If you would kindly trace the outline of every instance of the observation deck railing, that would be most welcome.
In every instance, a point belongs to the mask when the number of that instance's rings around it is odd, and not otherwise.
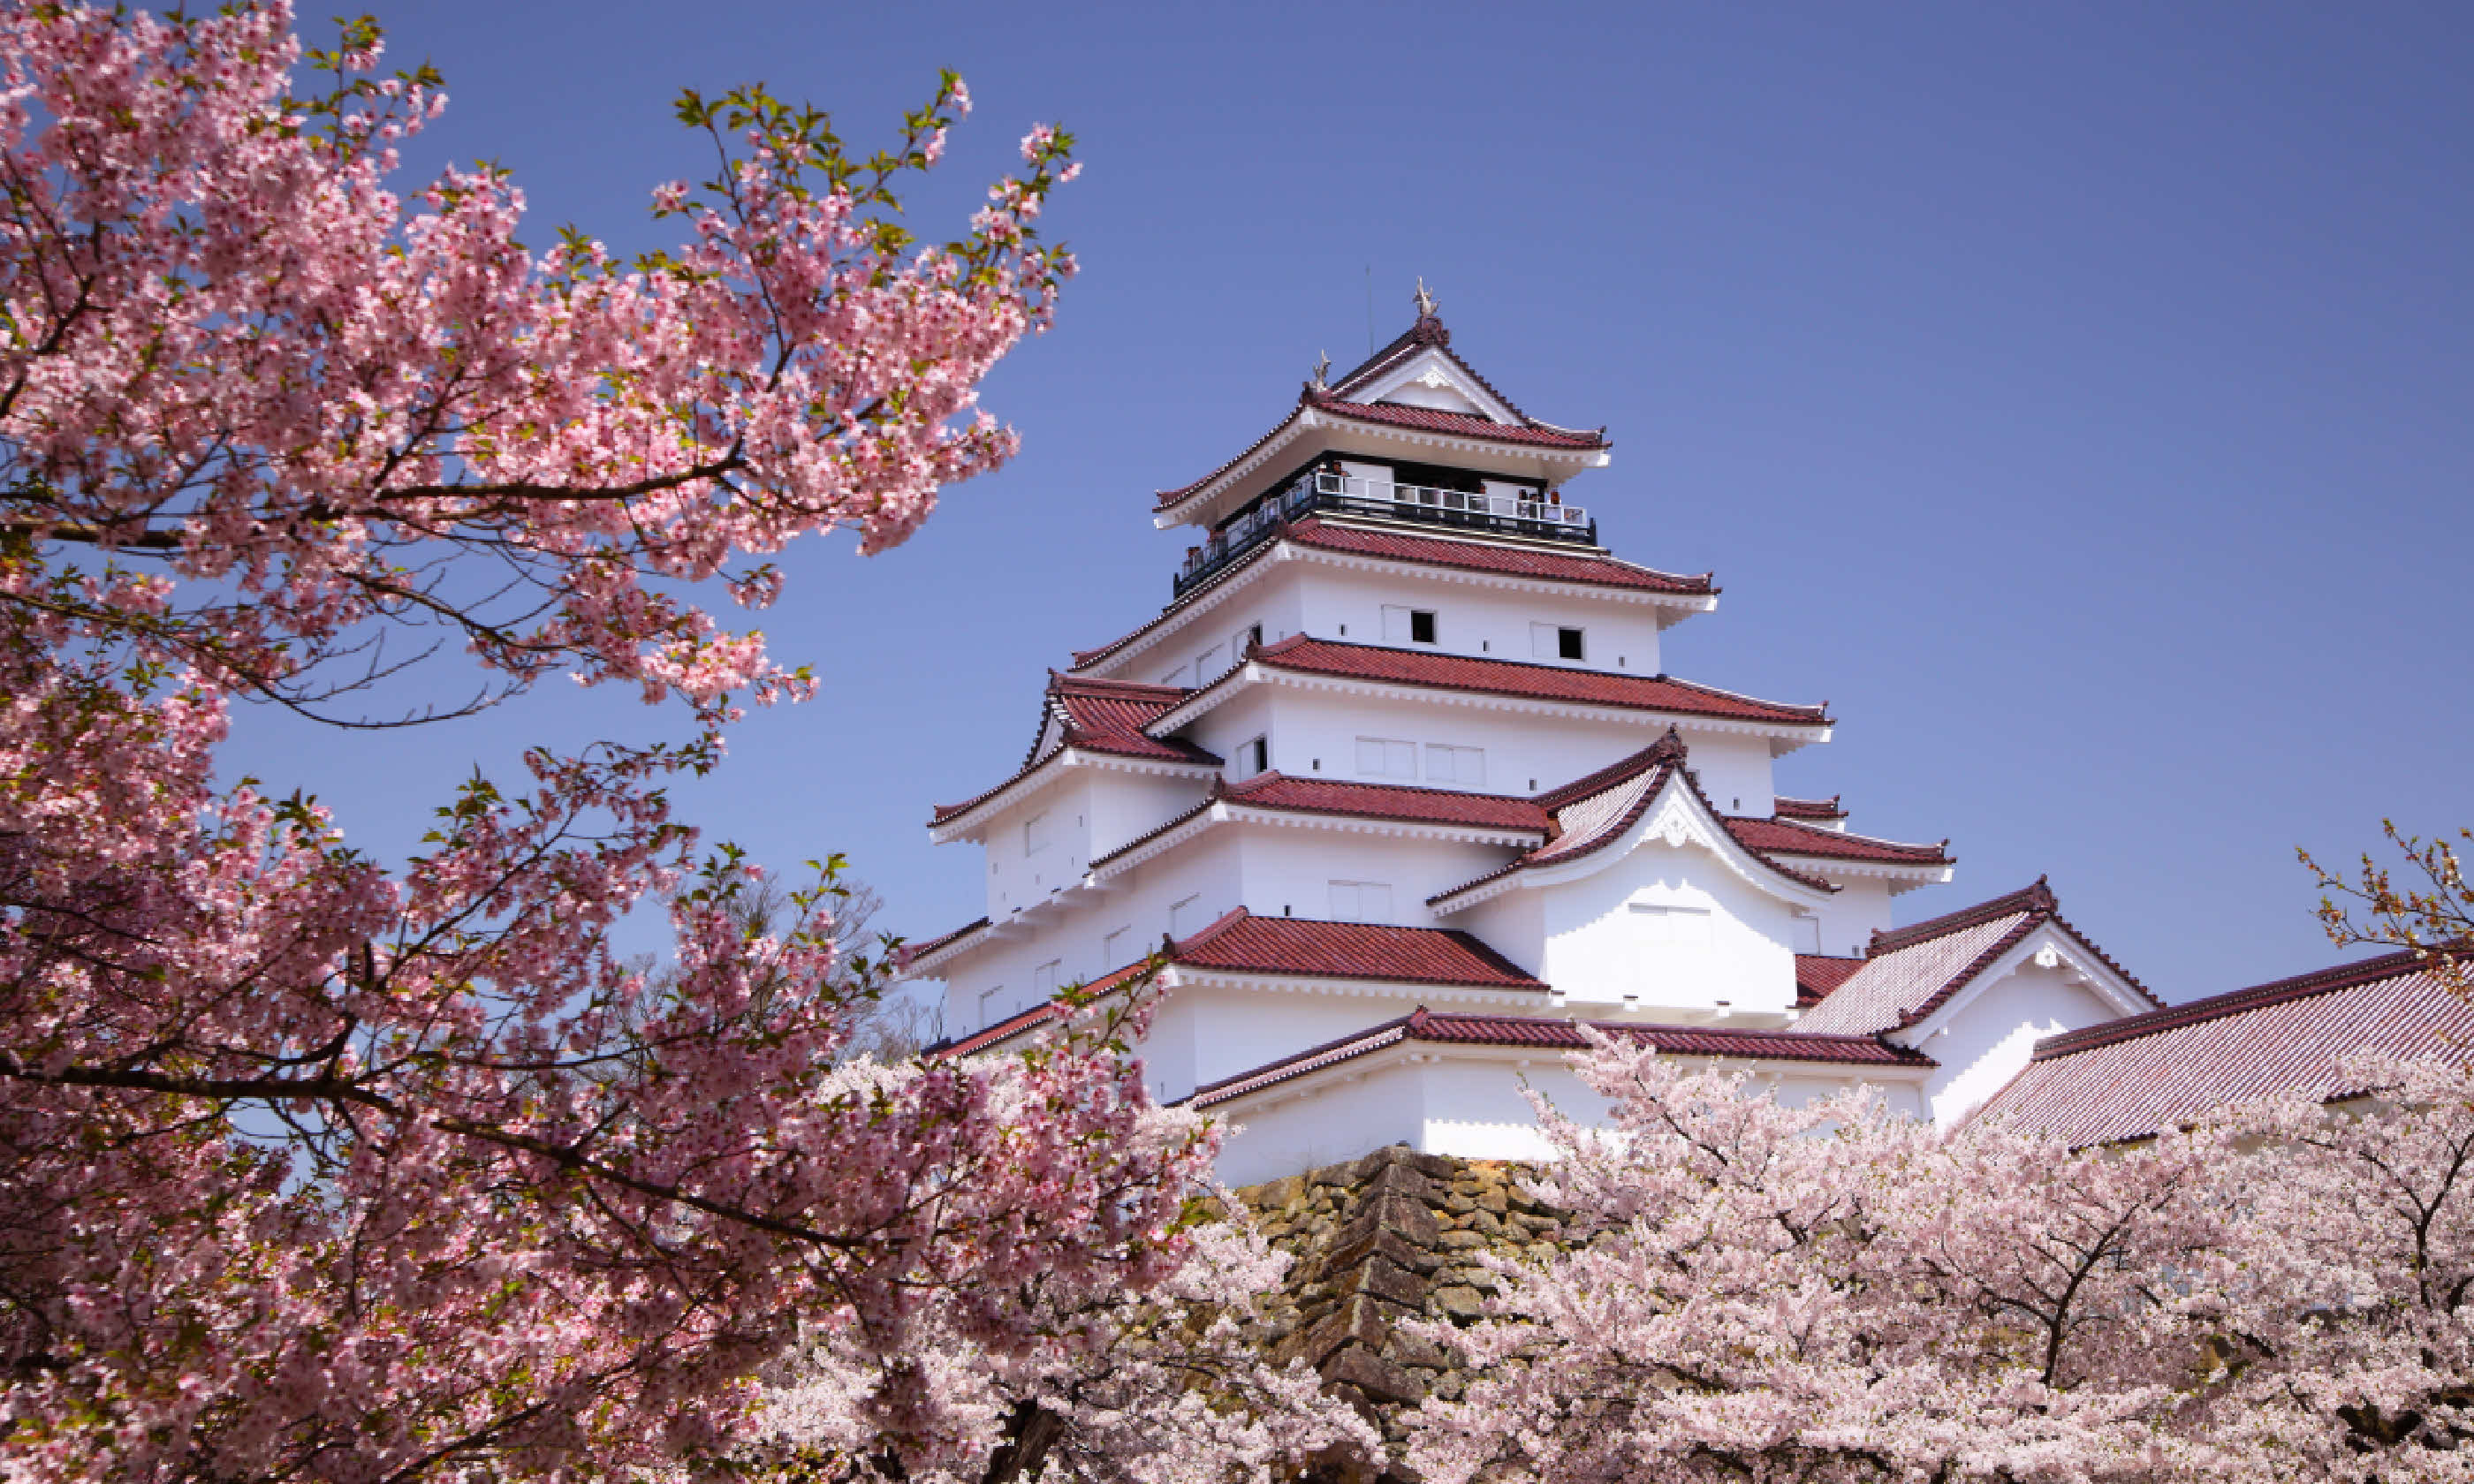
[[[1597,529],[1583,508],[1511,494],[1463,491],[1321,472],[1303,475],[1190,550],[1173,584],[1173,598],[1182,596],[1261,543],[1282,522],[1321,510],[1403,520],[1463,530],[1490,531],[1533,539],[1595,545]]]

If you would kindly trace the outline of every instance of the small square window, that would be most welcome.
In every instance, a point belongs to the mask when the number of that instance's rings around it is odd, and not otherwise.
[[[1386,605],[1382,608],[1383,636],[1386,644],[1434,644],[1438,642],[1437,613],[1432,610],[1415,610],[1400,606]]]
[[[1584,658],[1584,630],[1566,627],[1558,629],[1558,658],[1568,660],[1580,660]]]
[[[1237,777],[1241,779],[1256,776],[1269,770],[1268,739],[1259,735],[1243,743],[1238,748],[1235,761]]]

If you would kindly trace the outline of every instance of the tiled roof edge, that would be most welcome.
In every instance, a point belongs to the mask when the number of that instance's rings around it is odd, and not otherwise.
[[[2357,963],[2320,969],[2050,1037],[2037,1041],[2030,1060],[2044,1061],[2295,1000],[2395,978],[2427,969],[2430,960],[2411,949]]]

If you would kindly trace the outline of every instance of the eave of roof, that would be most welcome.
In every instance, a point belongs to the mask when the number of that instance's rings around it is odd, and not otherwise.
[[[1688,607],[1707,607],[1721,591],[1712,574],[1671,574],[1627,562],[1602,553],[1579,553],[1511,542],[1381,529],[1357,522],[1337,522],[1312,515],[1288,525],[1222,571],[1212,582],[1171,604],[1159,616],[1099,648],[1072,652],[1072,670],[1083,672],[1183,617],[1198,597],[1229,587],[1241,573],[1256,571],[1280,546],[1326,556],[1429,568],[1517,583],[1566,585],[1613,593],[1638,594],[1635,601],[1695,599]]]
[[[1223,759],[1180,738],[1152,736],[1143,728],[1192,692],[1179,688],[1070,675],[1051,670],[1042,702],[1042,722],[1020,768],[1009,778],[969,800],[932,807],[930,829],[948,828],[1018,786],[1070,753],[1108,755],[1198,771],[1222,767]],[[1042,747],[1052,721],[1058,729],[1058,745],[1044,752]]]
[[[1950,866],[1955,862],[1947,852],[1948,840],[1935,845],[1910,844],[1822,828],[1777,817],[1727,816],[1728,830],[1748,847],[1777,853],[1891,865],[1908,865],[1923,868]]]
[[[1875,1037],[1814,1035],[1790,1030],[1773,1031],[1442,1013],[1423,1009],[1201,1087],[1183,1102],[1198,1109],[1215,1106],[1404,1041],[1540,1050],[1564,1055],[1589,1047],[1585,1025],[1606,1035],[1647,1041],[1663,1054],[1721,1059],[1928,1069],[1938,1064],[1923,1053],[1887,1043]]]
[[[1163,515],[1208,491],[1225,476],[1278,441],[1308,413],[1370,423],[1408,427],[1482,441],[1573,452],[1601,452],[1610,447],[1602,429],[1591,432],[1560,427],[1527,416],[1449,347],[1449,334],[1438,319],[1425,315],[1409,331],[1334,385],[1322,388],[1309,382],[1301,388],[1298,404],[1277,424],[1220,467],[1183,487],[1156,491],[1154,512]],[[1348,402],[1344,394],[1366,387],[1393,366],[1429,348],[1438,351],[1480,386],[1518,421],[1505,425],[1485,418],[1393,404]]]
[[[1841,804],[1841,796],[1833,796],[1826,801],[1793,799],[1781,796],[1773,799],[1773,816],[1781,819],[1831,821],[1847,819],[1849,813]]]
[[[991,919],[983,916],[958,928],[917,944],[906,944],[897,951],[894,966],[898,971],[909,972],[914,965],[920,964],[967,938],[987,928]]]
[[[2462,1065],[2474,1044],[2474,1006],[2455,992],[2430,960],[2406,951],[2319,970],[2057,1036],[2039,1042],[2027,1065],[1971,1116],[2025,1127],[2080,1147],[2134,1140],[2191,1123],[2226,1105],[2265,1096],[2301,1094],[2332,1103],[2374,1091],[2344,1072],[2345,1058],[2365,1051],[2409,1060],[2438,1060]]]
[[[1816,1011],[1816,1016],[1841,1032],[1875,1031],[1885,1034],[1907,1030],[1926,1021],[2039,930],[2050,925],[2099,963],[2134,993],[2153,1006],[2163,1003],[2146,986],[2058,912],[2057,899],[2042,876],[2029,887],[1903,928],[1873,934],[1862,969],[1848,976]],[[2013,917],[2017,920],[1954,969],[1928,985],[1906,985],[1900,992],[1914,1003],[1889,1006],[1885,1022],[1878,1025],[1838,1024],[1830,1017],[1863,1014],[1868,985],[1861,979],[1864,969],[1887,965],[1898,955],[1977,928],[1995,926]]]
[[[1689,752],[1676,728],[1672,727],[1652,746],[1562,787],[1541,794],[1533,802],[1555,817],[1555,830],[1546,842],[1499,868],[1427,898],[1432,907],[1499,884],[1524,872],[1553,869],[1586,858],[1628,837],[1677,778],[1705,813],[1744,853],[1773,873],[1812,891],[1834,894],[1836,885],[1787,865],[1734,832],[1727,818],[1717,813],[1686,762]],[[1623,809],[1580,830],[1564,814],[1628,788],[1636,795]]]
[[[1790,729],[1790,735],[1832,726],[1825,706],[1806,706],[1773,703],[1663,676],[1639,676],[1468,656],[1356,644],[1298,634],[1253,651],[1244,663],[1188,696],[1152,725],[1154,732],[1179,729],[1224,698],[1229,688],[1254,682],[1254,669],[1374,685],[1509,698],[1547,705],[1624,711],[1752,728]]]
[[[2348,965],[2338,966],[2049,1037],[2036,1043],[2032,1060],[2050,1060],[2285,1003],[2351,989],[2428,969],[2431,961],[2424,955],[2409,949]]]

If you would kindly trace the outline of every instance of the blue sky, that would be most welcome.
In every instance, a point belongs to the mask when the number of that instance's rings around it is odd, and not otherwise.
[[[875,140],[952,65],[980,104],[913,217],[926,233],[951,230],[1034,119],[1073,129],[1088,168],[1049,217],[1083,261],[1054,331],[1000,368],[985,401],[1026,440],[1008,470],[955,489],[922,536],[872,561],[837,539],[792,552],[788,597],[763,620],[778,650],[823,671],[825,699],[750,720],[719,775],[679,794],[690,816],[776,864],[843,850],[890,900],[886,925],[925,937],[979,913],[977,851],[926,843],[926,809],[1002,778],[1029,743],[1043,669],[1155,613],[1185,537],[1149,527],[1150,493],[1216,466],[1277,419],[1320,349],[1346,366],[1380,338],[1406,326],[1412,278],[1425,275],[1464,354],[1537,417],[1612,429],[1614,464],[1572,487],[1620,556],[1721,579],[1722,607],[1669,635],[1675,674],[1837,711],[1839,740],[1782,763],[1783,790],[1846,796],[1864,831],[1954,842],[1958,883],[1903,898],[1912,919],[2050,876],[2069,917],[2170,1000],[2214,993],[2330,962],[2293,846],[2340,856],[2372,843],[2384,814],[2426,832],[2474,822],[2463,576],[2473,449],[2474,9],[2440,6],[898,6],[453,3],[387,9],[394,59],[436,61],[453,101],[420,159],[495,157],[528,189],[540,242],[570,222],[629,252],[661,244],[645,192],[708,164],[669,115],[675,91],[759,80],[830,108],[855,140]],[[509,771],[526,740],[677,729],[631,705],[558,686],[479,721],[371,739],[249,718],[233,764],[320,792],[363,845],[400,856],[459,776]]]

